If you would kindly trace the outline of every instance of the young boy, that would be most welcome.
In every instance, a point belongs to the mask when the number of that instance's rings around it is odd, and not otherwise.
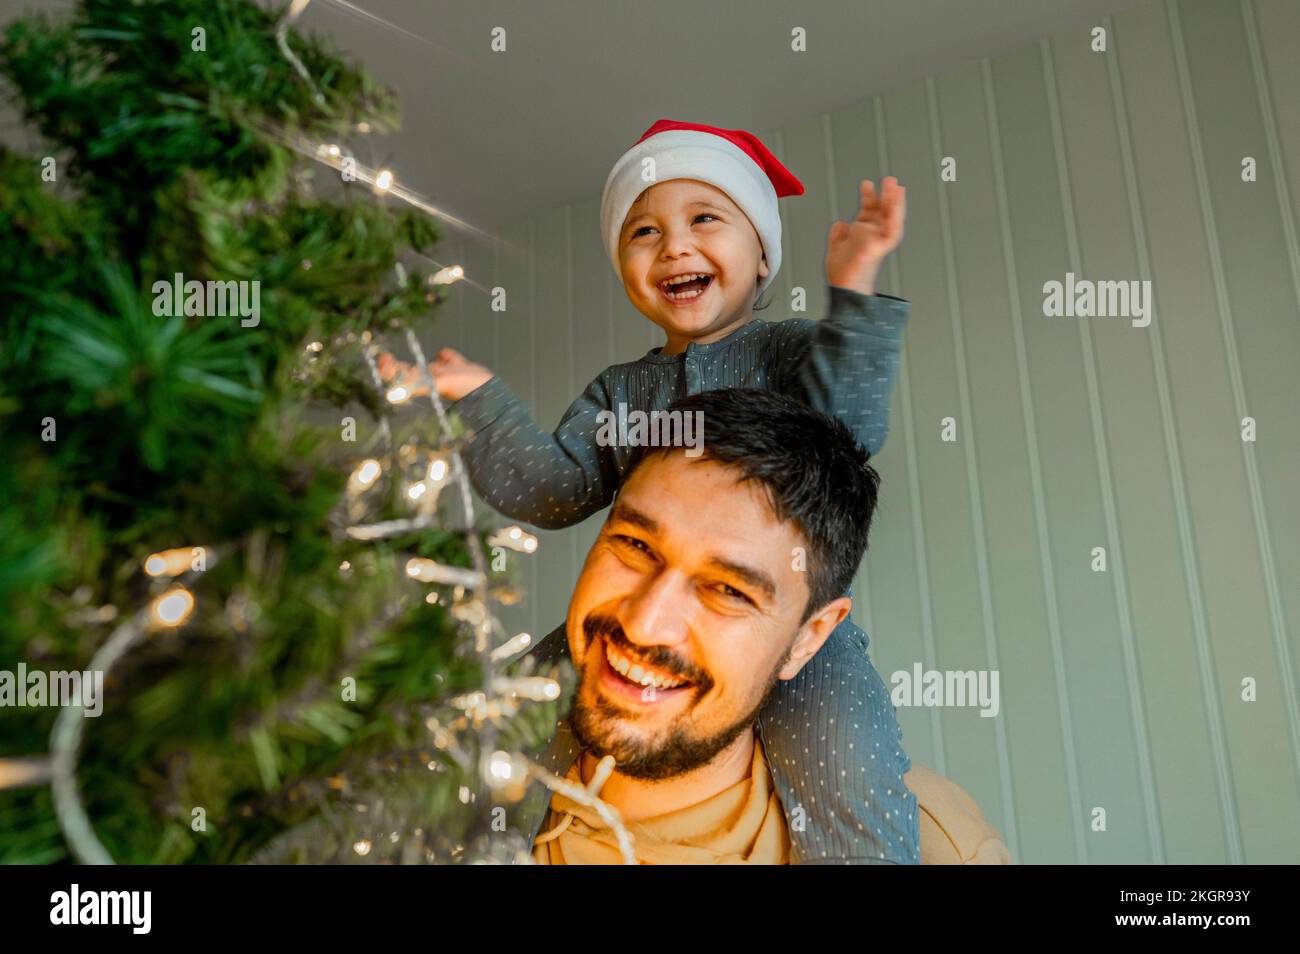
[[[829,316],[824,320],[794,319],[773,323],[753,319],[753,308],[781,265],[781,229],[777,198],[804,193],[801,183],[749,132],[660,119],[614,165],[604,188],[601,215],[606,250],[632,304],[665,332],[666,343],[636,361],[607,368],[577,398],[552,434],[541,429],[499,376],[445,348],[429,366],[440,393],[475,435],[464,456],[473,484],[486,501],[503,514],[548,529],[570,526],[608,506],[621,482],[631,447],[602,445],[599,414],[619,410],[662,411],[675,397],[721,387],[759,387],[783,392],[844,421],[872,456],[887,435],[888,403],[910,303],[873,291],[880,262],[902,240],[906,193],[893,177],[886,178],[878,195],[871,181],[862,182],[860,210],[853,221],[832,223],[828,243]],[[790,834],[796,863],[920,863],[916,800],[901,779],[911,766],[886,686],[867,656],[868,635],[846,618],[798,676],[782,684],[758,720],[779,796],[786,807],[803,806],[808,824]],[[568,652],[563,623],[534,650],[547,662]],[[417,374],[384,355],[379,370],[389,379],[404,371],[412,387]]]

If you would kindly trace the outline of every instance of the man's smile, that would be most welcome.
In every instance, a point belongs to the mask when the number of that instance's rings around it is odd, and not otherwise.
[[[619,698],[647,704],[660,704],[690,691],[696,684],[632,661],[611,646],[607,639],[600,638],[597,650],[600,656],[598,681],[603,689]]]

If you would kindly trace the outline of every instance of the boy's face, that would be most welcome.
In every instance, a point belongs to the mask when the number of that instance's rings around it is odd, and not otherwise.
[[[758,234],[745,214],[723,191],[698,180],[676,179],[655,184],[640,195],[629,211],[619,238],[620,271],[626,292],[637,309],[667,333],[669,353],[682,350],[689,341],[704,343],[723,337],[751,315],[758,279],[770,274]],[[704,273],[708,281],[679,286],[676,295],[670,295],[663,285],[666,279],[688,273]]]
[[[790,522],[779,520],[758,483],[740,481],[734,468],[674,451],[647,459],[630,475],[589,553],[571,600],[567,622],[570,653],[580,678],[570,721],[578,742],[597,755],[614,754],[620,774],[645,779],[670,779],[706,763],[752,724],[779,679],[792,679],[821,646],[840,617],[800,625],[809,593],[804,572],[794,569],[790,554],[807,541]],[[647,671],[669,683],[652,689],[626,680],[613,667],[636,665],[627,673],[640,681]]]

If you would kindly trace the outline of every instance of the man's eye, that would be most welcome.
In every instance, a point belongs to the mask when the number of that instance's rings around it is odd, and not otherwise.
[[[615,535],[611,538],[621,544],[641,551],[648,554],[651,552],[648,546],[642,541],[636,538],[624,535]]]
[[[753,601],[743,592],[725,583],[719,583],[716,588],[722,595],[728,598],[742,601],[749,604],[753,605]]]

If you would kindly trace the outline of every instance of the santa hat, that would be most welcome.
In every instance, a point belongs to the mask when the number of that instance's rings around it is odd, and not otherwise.
[[[621,274],[619,262],[619,237],[628,211],[643,191],[658,183],[674,179],[692,179],[705,182],[725,192],[748,217],[762,243],[769,271],[756,290],[760,295],[774,279],[781,263],[781,223],[778,207],[779,197],[804,194],[802,183],[751,133],[740,130],[729,130],[706,125],[662,119],[652,125],[633,146],[618,159],[608,177],[602,197],[601,224],[606,250],[616,274]],[[653,164],[642,164],[646,158],[653,158]]]

